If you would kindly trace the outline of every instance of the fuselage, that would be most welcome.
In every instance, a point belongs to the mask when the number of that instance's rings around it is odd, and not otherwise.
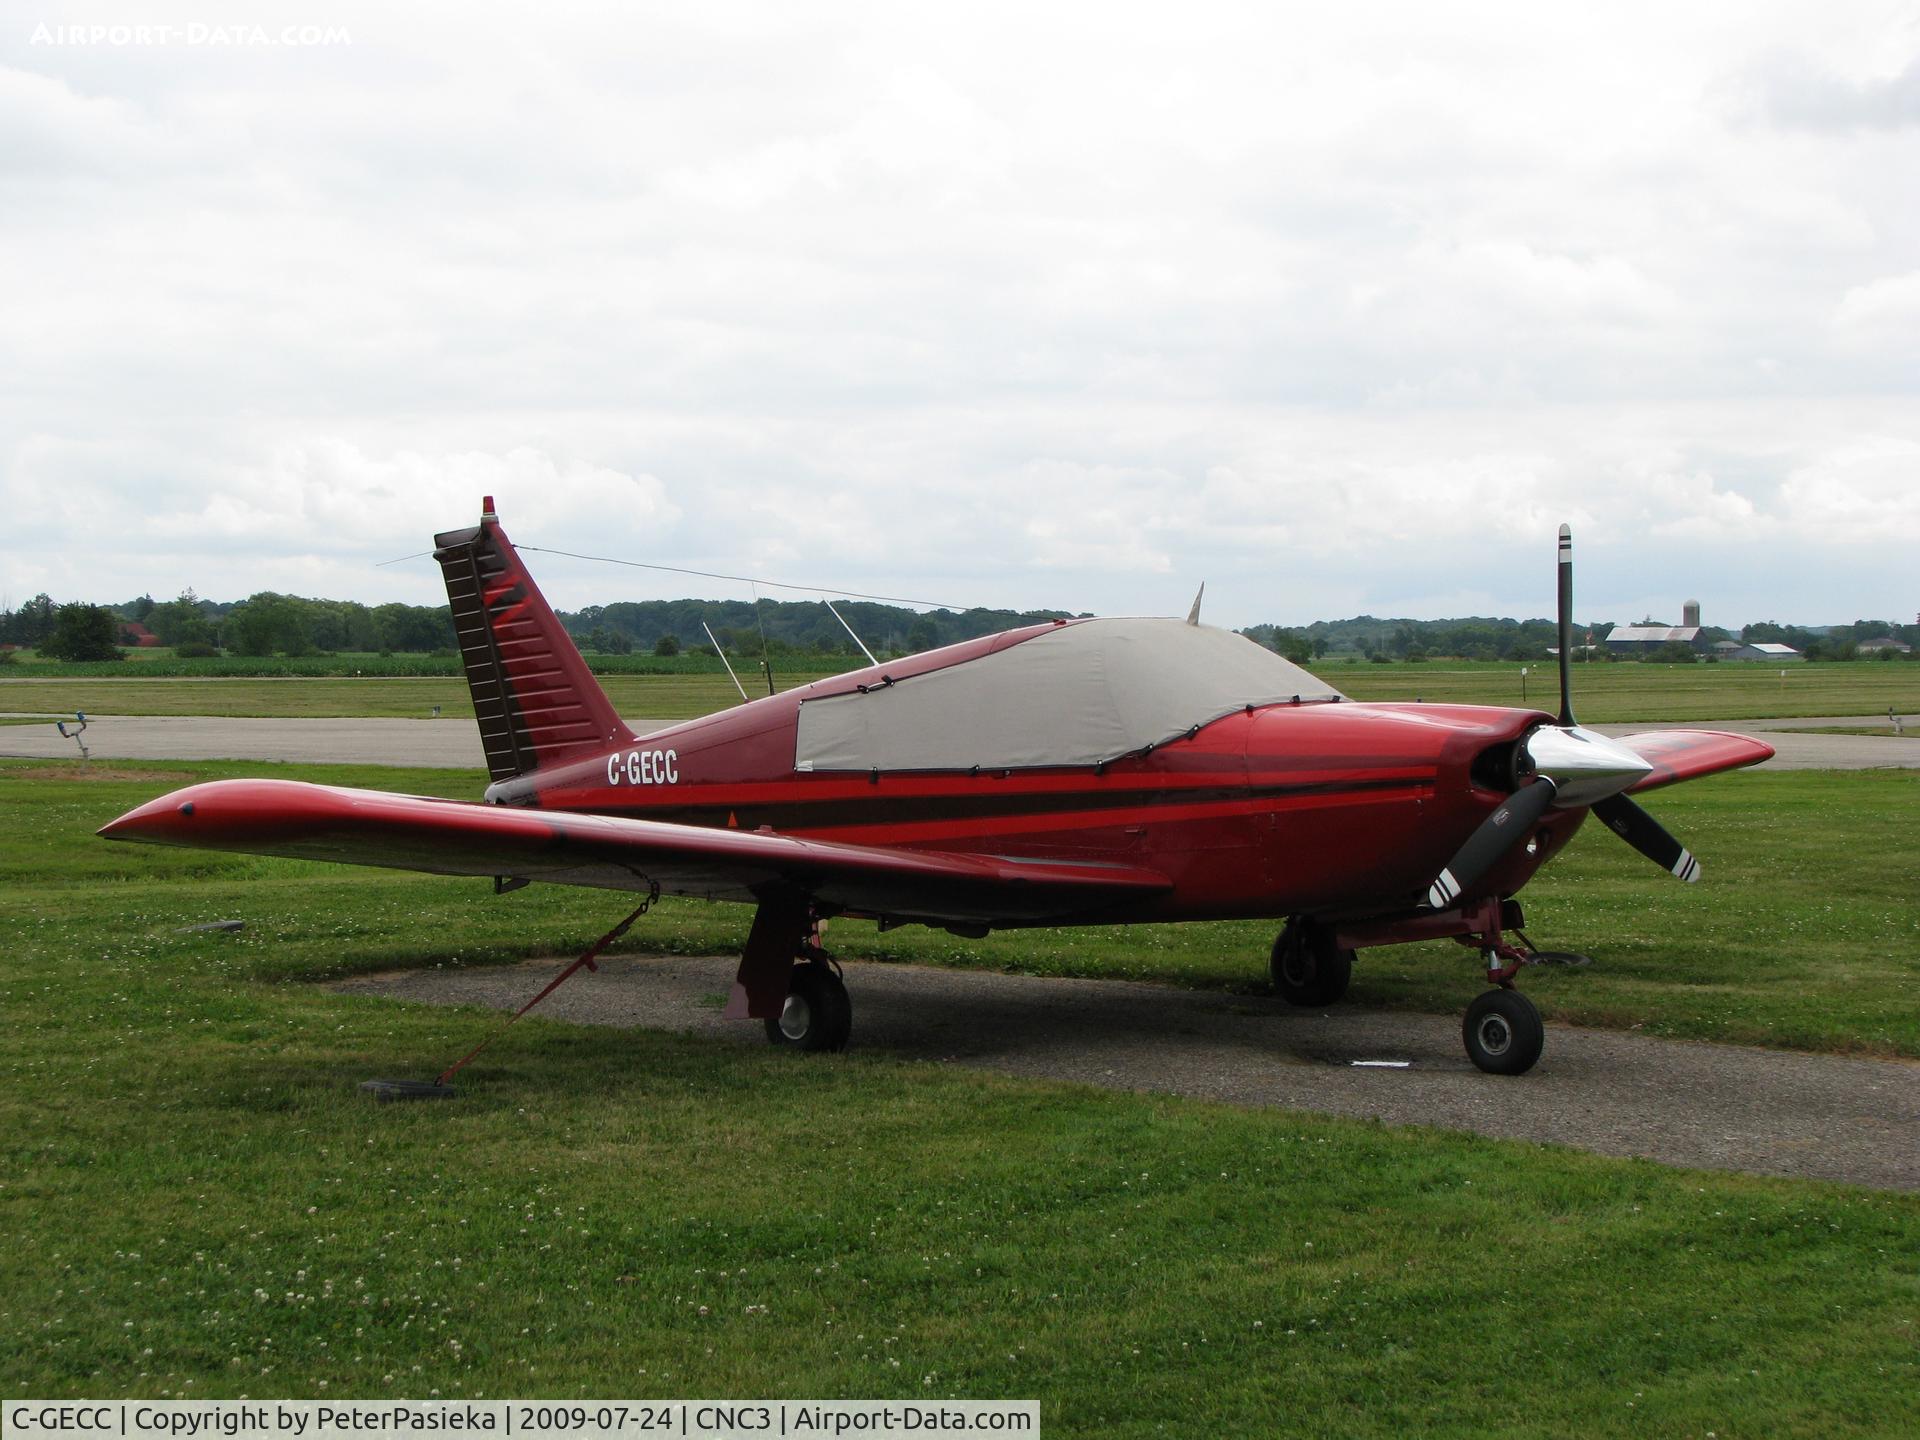
[[[1507,795],[1488,762],[1550,716],[1534,710],[1318,699],[1247,706],[1144,750],[1096,764],[964,770],[804,770],[795,762],[801,707],[809,701],[852,695],[974,659],[1035,636],[1036,626],[838,676],[648,734],[556,767],[491,786],[490,802],[902,848],[1146,866],[1173,882],[1168,892],[1102,916],[1113,921],[1306,915],[1355,918],[1413,911],[1431,877],[1459,844]],[[1485,893],[1512,894],[1573,835],[1585,810],[1549,811],[1534,838],[1482,882]]]

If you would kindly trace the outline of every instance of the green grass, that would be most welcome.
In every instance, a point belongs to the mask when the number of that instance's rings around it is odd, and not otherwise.
[[[33,650],[16,651],[3,668],[16,678],[167,679],[176,678],[386,678],[461,677],[464,673],[459,656],[451,650],[431,652],[316,652],[303,655],[180,657],[169,647],[125,648],[119,660],[74,662],[45,658]],[[592,652],[584,657],[596,674],[649,675],[726,675],[719,657],[690,651],[666,658],[649,653],[607,654]],[[773,656],[776,678],[782,669],[825,669],[834,673],[866,663],[860,656],[827,656],[811,653]],[[734,661],[741,674],[757,670],[757,661]]]
[[[598,930],[620,901],[537,886],[497,900],[468,883],[96,842],[89,828],[187,771],[0,767],[0,906],[10,940],[0,978],[0,1393],[19,1395],[784,1395],[1041,1397],[1051,1435],[1900,1434],[1915,1389],[1920,1200],[1836,1186],[1688,1172],[1477,1138],[1027,1082],[855,1054],[825,1060],[666,1035],[525,1022],[464,1077],[454,1105],[374,1107],[351,1088],[364,1076],[428,1073],[498,1017],[342,996],[296,982],[358,969],[572,949]],[[642,929],[651,944],[741,935],[745,912],[678,906]],[[326,778],[461,793],[471,776],[339,769]],[[181,925],[245,917],[244,933],[180,935]]]
[[[1920,726],[1905,727],[1897,733],[1891,725],[1876,726],[1824,726],[1797,728],[1796,733],[1809,734],[1854,735],[1894,738],[1898,735],[1910,738],[1920,735]]]
[[[365,717],[430,718],[436,704],[445,720],[471,723],[474,715],[465,678],[451,676],[437,679],[363,678],[255,678],[146,680],[118,678],[21,681],[0,677],[0,710],[117,715],[207,715],[286,718]],[[739,695],[724,673],[602,677],[601,682],[619,714],[663,723],[693,718],[738,704]],[[777,673],[776,684],[783,689],[822,678],[823,671]]]
[[[1885,713],[1889,704],[1902,713],[1920,713],[1920,665],[1856,663],[1792,666],[1783,682],[1775,668],[1732,665],[1655,666],[1633,663],[1581,665],[1575,675],[1577,710],[1583,721],[1606,723]],[[9,670],[0,673],[0,710],[126,714],[268,716],[396,716],[425,718],[437,703],[446,718],[472,717],[466,682],[453,672],[437,678],[366,677],[141,679],[107,667],[104,673],[86,678],[38,679]],[[1357,699],[1517,705],[1522,703],[1518,666],[1440,662],[1429,664],[1323,666],[1328,682]],[[724,672],[687,670],[672,674],[609,674],[600,679],[620,714],[662,721],[678,721],[729,707],[739,696]],[[1550,709],[1557,707],[1557,683],[1550,668],[1534,667],[1525,703]],[[777,670],[776,683],[783,689],[836,673],[832,668],[798,668]],[[742,675],[750,694],[757,694],[753,677]],[[612,657],[642,663],[652,657]]]
[[[1573,681],[1576,714],[1588,723],[1743,719],[1782,716],[1884,714],[1889,704],[1906,714],[1920,709],[1920,666],[1869,663],[1799,664],[1783,667],[1731,663],[1668,665],[1625,662],[1574,666]],[[1354,698],[1522,705],[1519,665],[1476,665],[1442,661],[1423,664],[1326,666],[1324,678]],[[1557,673],[1552,665],[1529,665],[1525,703],[1551,711],[1558,705]]]

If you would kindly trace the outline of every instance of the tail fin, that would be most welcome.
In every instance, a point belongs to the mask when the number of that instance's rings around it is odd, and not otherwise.
[[[634,734],[619,718],[499,525],[492,497],[486,498],[479,526],[436,535],[434,557],[441,565],[492,781],[500,782],[631,740]]]

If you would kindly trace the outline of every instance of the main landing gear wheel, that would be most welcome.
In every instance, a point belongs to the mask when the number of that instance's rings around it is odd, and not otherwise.
[[[775,1045],[786,1045],[807,1051],[842,1051],[847,1045],[851,1028],[851,1003],[843,981],[830,965],[817,960],[794,966],[788,995],[780,1016],[764,1020],[767,1036]]]
[[[1305,920],[1288,920],[1274,944],[1270,957],[1270,974],[1275,990],[1288,1003],[1305,1008],[1337,1003],[1349,988],[1354,951],[1337,947],[1330,932]]]
[[[1541,1054],[1544,1041],[1544,1027],[1537,1009],[1530,999],[1515,990],[1496,988],[1481,994],[1467,1009],[1462,1030],[1467,1052],[1475,1066],[1490,1074],[1519,1075],[1531,1069]]]

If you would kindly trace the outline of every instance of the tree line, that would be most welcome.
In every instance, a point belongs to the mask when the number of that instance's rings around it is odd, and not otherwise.
[[[43,592],[14,610],[0,610],[0,643],[30,647],[51,658],[66,660],[111,660],[139,642],[136,624],[181,655],[295,656],[343,651],[376,652],[430,652],[451,648],[456,640],[448,606],[430,607],[393,603],[374,606],[261,591],[240,602],[221,604],[199,598],[190,588],[171,601],[155,602],[150,595],[112,608],[80,602],[57,604]]]
[[[1329,654],[1358,655],[1370,660],[1416,662],[1437,657],[1522,663],[1546,660],[1558,641],[1555,620],[1476,617],[1440,620],[1385,619],[1366,615],[1338,621],[1320,621],[1301,628],[1262,623],[1242,632],[1302,665]],[[1861,642],[1887,636],[1920,648],[1920,624],[1900,625],[1888,620],[1864,619],[1845,625],[1816,628],[1760,622],[1745,625],[1737,632],[1714,626],[1700,627],[1705,640],[1788,644],[1812,660],[1852,660]],[[1600,646],[1617,622],[1591,619],[1573,626],[1577,659],[1586,653],[1583,647]],[[1684,643],[1653,650],[1645,659],[1685,662],[1704,658]],[[1614,659],[1603,649],[1593,652],[1593,659]]]
[[[449,607],[336,601],[265,591],[225,604],[204,599],[189,589],[167,602],[144,596],[121,605],[58,604],[43,592],[15,609],[0,609],[0,644],[33,648],[53,659],[111,660],[137,641],[128,623],[139,625],[180,655],[298,656],[334,653],[450,653],[457,643]],[[860,648],[824,601],[680,600],[622,602],[559,613],[558,618],[585,651],[599,654],[711,652],[708,631],[728,655],[858,657]],[[1475,617],[1428,621],[1361,616],[1298,627],[1259,623],[1240,632],[1303,665],[1331,654],[1410,662],[1440,657],[1524,663],[1545,660],[1558,637],[1552,620]],[[1064,618],[1067,612],[988,609],[918,611],[873,601],[836,601],[835,608],[875,655],[913,653],[1020,626]],[[1818,629],[1768,622],[1745,625],[1738,633],[1705,626],[1706,638],[1785,643],[1813,659],[1852,659],[1861,641],[1889,635],[1920,648],[1920,626],[1861,619],[1850,625]],[[1602,641],[1615,622],[1589,621],[1574,626],[1577,644]]]
[[[729,655],[758,654],[763,644],[770,655],[857,656],[861,653],[852,636],[833,614],[835,608],[874,654],[913,653],[1009,629],[1065,617],[1066,612],[987,609],[919,611],[877,602],[836,600],[832,609],[823,601],[684,600],[623,602],[559,613],[559,618],[585,649],[611,654],[646,649],[659,653],[711,651],[707,630]]]

